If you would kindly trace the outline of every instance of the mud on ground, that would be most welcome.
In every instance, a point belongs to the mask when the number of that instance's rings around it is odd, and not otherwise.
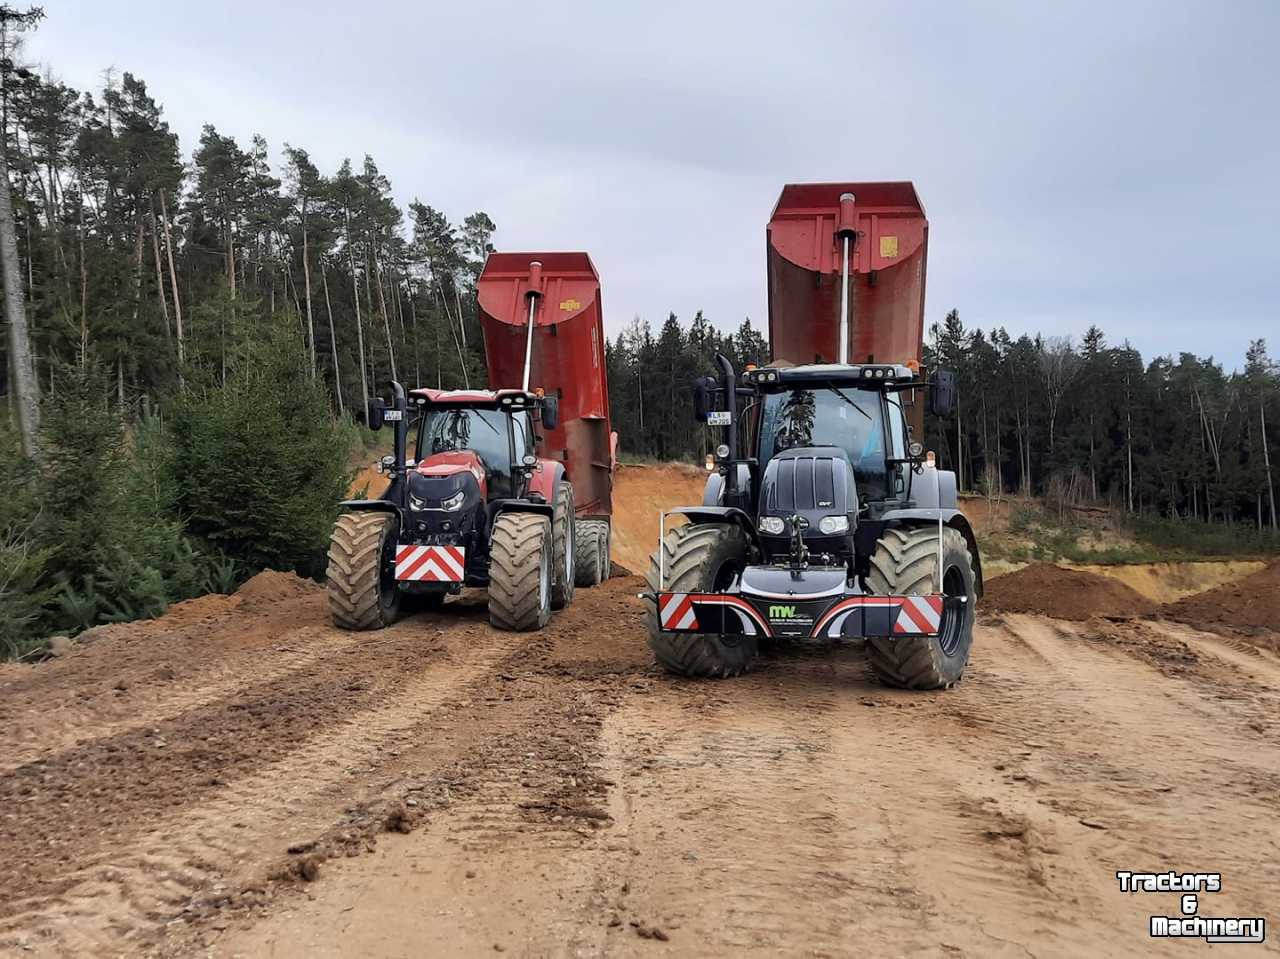
[[[1164,954],[1146,936],[1146,916],[1178,903],[1119,894],[1113,872],[1128,868],[1221,869],[1225,890],[1211,899],[1213,915],[1275,915],[1274,889],[1280,888],[1280,657],[1161,619],[1067,621],[984,609],[966,680],[949,693],[902,693],[875,684],[857,647],[796,646],[762,659],[758,672],[730,682],[688,682],[656,673],[645,648],[637,577],[586,590],[540,634],[493,632],[478,594],[372,634],[332,629],[317,586],[272,573],[233,596],[196,599],[154,622],[113,628],[60,660],[0,672],[0,863],[0,955],[297,956],[851,955],[1059,956]]]

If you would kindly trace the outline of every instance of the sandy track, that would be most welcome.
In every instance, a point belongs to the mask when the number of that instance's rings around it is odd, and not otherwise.
[[[1265,915],[1273,924],[1280,878],[1280,658],[1185,626],[1148,621],[1063,623],[1030,616],[985,617],[967,680],[948,694],[905,694],[875,685],[857,648],[793,648],[765,660],[757,673],[723,684],[674,681],[650,668],[633,578],[585,592],[540,635],[492,632],[475,601],[358,637],[328,627],[320,594],[279,580],[257,597],[201,601],[154,623],[124,628],[54,664],[0,672],[0,717],[14,734],[0,751],[0,860],[14,879],[0,886],[0,952],[246,956],[429,955],[885,955],[1055,956],[1168,953],[1145,937],[1146,916],[1177,911],[1176,896],[1131,897],[1117,891],[1116,869],[1222,870],[1226,888],[1206,901],[1205,915]]]

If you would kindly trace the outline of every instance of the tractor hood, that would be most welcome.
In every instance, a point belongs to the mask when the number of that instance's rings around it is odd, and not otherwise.
[[[460,473],[469,473],[474,477],[482,496],[486,493],[488,471],[482,459],[476,452],[469,450],[436,453],[418,461],[413,470],[420,476],[438,478],[452,477]]]
[[[792,448],[778,453],[767,464],[760,485],[760,533],[767,553],[774,557],[788,551],[791,532],[790,518],[798,515],[809,523],[802,536],[811,551],[839,556],[849,555],[859,502],[853,470],[846,452],[838,447],[815,447]]]

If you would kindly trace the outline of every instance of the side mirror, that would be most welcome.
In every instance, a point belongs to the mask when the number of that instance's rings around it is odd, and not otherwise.
[[[377,431],[381,429],[384,424],[385,419],[386,403],[380,398],[375,398],[369,401],[367,410],[366,419],[367,424],[370,430]]]
[[[933,415],[946,416],[954,413],[956,406],[956,379],[954,371],[944,370],[936,370],[933,375],[928,387],[928,412]]]
[[[558,425],[558,397],[552,396],[545,396],[542,403],[541,418],[542,425],[548,430],[555,430]]]
[[[713,377],[703,377],[694,382],[694,400],[695,418],[698,423],[705,424],[711,408],[711,395],[717,385]]]

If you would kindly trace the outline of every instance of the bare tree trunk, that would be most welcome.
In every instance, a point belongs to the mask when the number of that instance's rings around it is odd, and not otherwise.
[[[367,374],[362,325],[359,300],[359,288],[354,259],[354,252],[350,240],[350,226],[348,213],[348,238],[347,247],[353,286],[353,301],[355,306],[359,361],[361,374],[362,392],[361,411],[366,410],[370,399]]]
[[[316,349],[312,302],[311,283],[309,264],[309,246],[306,203],[304,198],[302,208],[302,238],[303,242],[302,257],[304,272],[304,281],[311,368],[312,377],[316,377]]]
[[[377,286],[379,297],[379,304],[382,315],[389,356],[389,361],[391,369],[391,376],[392,380],[398,380],[397,367],[394,346],[384,292],[380,264],[377,251],[377,246],[371,237],[371,245],[374,269],[374,279]]]
[[[1134,487],[1132,441],[1132,405],[1129,378],[1126,374],[1125,382],[1126,396],[1125,400],[1126,420],[1126,441],[1128,510],[1131,514],[1134,510]]]
[[[178,366],[178,380],[181,389],[185,389],[184,371],[185,367],[185,350],[183,321],[181,303],[173,253],[173,242],[168,218],[165,192],[162,187],[160,194],[162,224],[165,237],[165,245],[173,297]]]
[[[1265,409],[1265,401],[1260,397],[1259,406],[1261,429],[1261,439],[1267,483],[1271,523],[1273,531],[1280,529],[1277,525],[1277,513],[1271,463],[1269,453],[1266,430]]]
[[[415,375],[415,384],[422,384],[420,356],[420,346],[416,320],[416,312],[415,295],[412,285],[407,285],[407,292],[410,308],[410,314],[412,331]]]
[[[88,335],[87,300],[87,267],[85,243],[84,201],[83,180],[80,180],[80,196],[77,204],[78,214],[79,273],[80,283],[80,341],[79,364],[83,370],[87,363]]]
[[[39,406],[38,386],[34,373],[22,282],[8,170],[4,144],[0,141],[0,270],[3,274],[5,297],[5,317],[8,324],[8,341],[19,430],[24,454],[33,458],[38,452]]]
[[[334,378],[334,387],[338,402],[340,415],[345,415],[345,408],[342,391],[340,373],[338,350],[336,342],[336,335],[324,261],[322,256],[321,265],[322,284],[329,324]]]
[[[437,289],[439,293],[439,298],[449,322],[451,334],[453,337],[457,351],[464,382],[465,388],[469,389],[469,376],[460,340],[457,333],[453,327],[453,320],[449,313],[447,302],[447,298],[437,280]]]
[[[156,276],[157,288],[161,305],[166,339],[172,339],[172,333],[161,260],[157,220],[154,207],[154,198],[149,198],[152,243]]]

